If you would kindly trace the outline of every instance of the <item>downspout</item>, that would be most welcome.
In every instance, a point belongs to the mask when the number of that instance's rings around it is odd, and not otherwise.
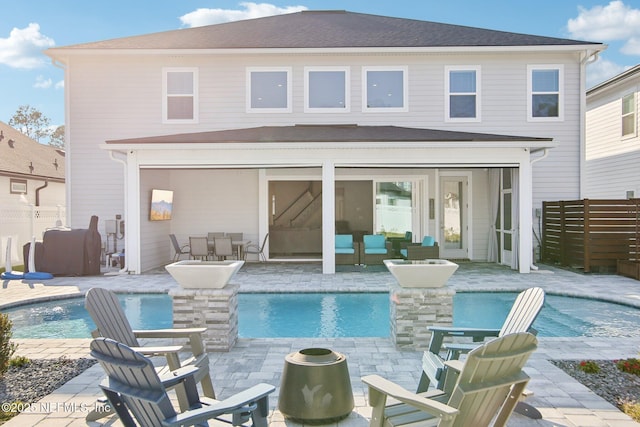
[[[35,193],[35,206],[40,206],[40,190],[44,189],[44,188],[48,187],[48,180],[45,180],[44,183],[45,184],[40,187],[36,188]]]
[[[124,167],[125,174],[126,174],[127,168],[127,164],[126,160],[116,158],[114,155],[114,151],[110,150],[109,151],[109,156],[111,160],[121,163]],[[126,255],[126,251],[125,253],[125,262],[123,267],[119,272],[119,273],[123,273],[128,272],[128,258]],[[126,200],[127,198],[125,196],[125,203],[123,215],[124,218],[127,218],[127,211]],[[125,176],[125,186],[127,182],[126,177]]]
[[[544,148],[543,150],[543,154],[539,157],[534,158],[530,160],[531,168],[531,173],[533,173],[533,165],[537,162],[544,159],[548,156],[549,152],[549,148]],[[538,267],[533,263],[533,258],[530,266],[531,270],[537,271]]]

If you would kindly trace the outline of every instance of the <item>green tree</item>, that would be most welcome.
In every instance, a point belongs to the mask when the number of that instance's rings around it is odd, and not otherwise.
[[[63,125],[59,126],[50,134],[50,138],[49,145],[59,148],[64,148],[65,142],[65,127],[66,126]]]
[[[13,117],[9,120],[9,125],[31,138],[39,142],[42,137],[50,136],[52,132],[50,128],[50,119],[37,109],[28,105],[20,105]]]

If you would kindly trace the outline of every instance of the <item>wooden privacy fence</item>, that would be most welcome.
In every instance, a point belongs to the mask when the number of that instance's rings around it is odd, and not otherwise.
[[[604,200],[594,200],[588,199],[568,201],[543,202],[542,258],[544,262],[554,263],[574,268],[582,268],[586,272],[596,271],[601,272],[616,271],[617,260],[628,260],[636,262],[640,260],[639,248],[640,234],[640,199]]]

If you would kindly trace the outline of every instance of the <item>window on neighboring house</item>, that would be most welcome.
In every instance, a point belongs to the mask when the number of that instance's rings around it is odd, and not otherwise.
[[[636,132],[636,111],[635,92],[630,94],[626,95],[622,98],[622,136],[635,136]]]
[[[290,68],[249,68],[247,71],[247,112],[291,112],[291,93]]]
[[[195,68],[167,68],[163,70],[163,87],[164,91],[163,120],[166,123],[195,123],[198,119],[198,70]]]
[[[349,112],[350,107],[349,102],[349,67],[305,67],[305,112]]]
[[[544,121],[559,120],[563,120],[563,70],[562,66],[554,65],[528,66],[529,73],[528,80],[528,92],[529,96],[528,107],[528,119],[532,121],[539,120]]]
[[[445,72],[445,96],[446,120],[457,121],[480,121],[480,67],[446,67]]]
[[[406,67],[395,68],[381,67],[363,67],[363,111],[374,112],[401,112],[408,111],[407,92],[407,71]]]

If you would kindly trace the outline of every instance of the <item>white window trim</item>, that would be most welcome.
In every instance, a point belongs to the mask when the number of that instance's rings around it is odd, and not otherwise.
[[[445,66],[445,122],[481,122],[481,67],[476,65],[474,66]],[[450,117],[450,96],[452,95],[450,92],[450,71],[475,71],[476,75],[476,89],[475,93],[457,93],[454,95],[475,95],[476,99],[476,117],[465,117],[461,118],[457,117]]]
[[[365,112],[387,113],[400,112],[409,112],[408,83],[408,66],[362,66],[362,111]],[[367,71],[403,71],[403,107],[367,107]]]
[[[246,113],[292,113],[292,67],[246,67]],[[284,108],[251,108],[251,72],[286,72],[287,88],[287,106]]]
[[[564,65],[560,64],[532,64],[527,66],[527,122],[557,122],[564,121],[564,94],[565,90],[564,85]],[[559,87],[558,96],[558,107],[559,111],[557,117],[533,117],[533,111],[532,98],[533,94],[532,85],[533,84],[532,73],[538,70],[558,70]],[[556,92],[548,92],[552,94]]]
[[[638,131],[638,119],[637,96],[636,91],[626,94],[621,97],[621,114],[620,118],[621,132],[620,130],[622,140],[625,140],[637,137]],[[633,113],[628,113],[627,115],[633,114],[634,118],[634,132],[627,134],[623,134],[624,130],[623,125],[623,118],[626,116],[623,112],[624,106],[624,98],[631,95],[633,96],[633,103],[634,109]]]
[[[162,124],[193,124],[199,122],[199,71],[197,67],[166,67],[162,69],[162,82],[163,86],[162,88],[163,92],[162,97]],[[167,85],[167,75],[171,72],[189,72],[193,73],[193,94],[185,94],[185,96],[193,96],[193,119],[168,119],[168,97],[169,97]],[[170,96],[180,96],[174,94]]]
[[[350,113],[350,96],[351,92],[350,87],[350,66],[309,66],[304,68],[304,91],[305,95],[304,104],[304,113]],[[315,108],[309,107],[310,98],[309,89],[309,76],[310,72],[325,72],[338,71],[345,72],[345,92],[344,96],[345,104],[344,108]]]

